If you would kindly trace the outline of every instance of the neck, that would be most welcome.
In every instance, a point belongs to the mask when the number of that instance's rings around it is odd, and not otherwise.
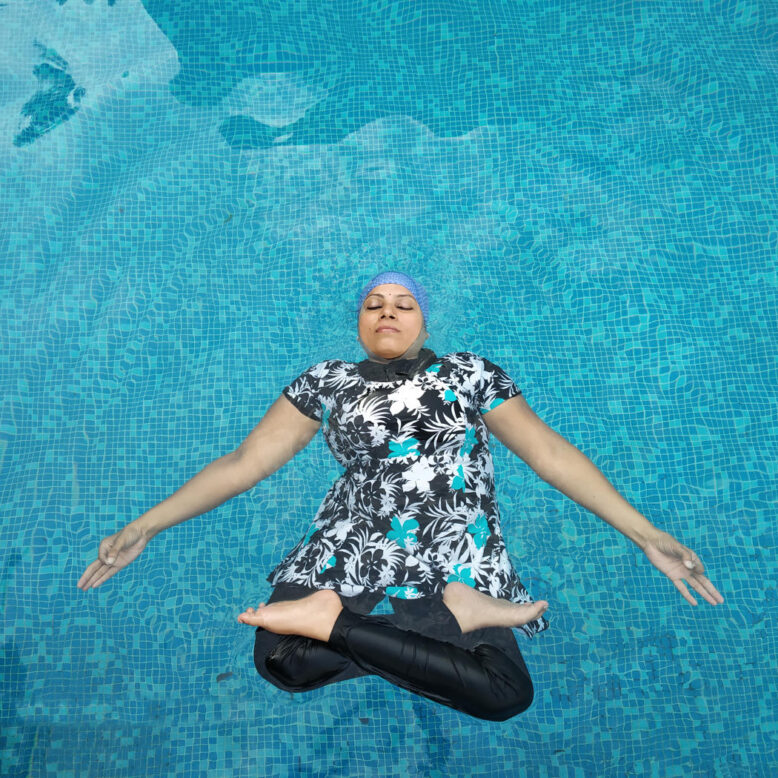
[[[436,361],[437,357],[434,352],[429,349],[423,348],[413,357],[402,356],[392,359],[384,360],[380,362],[368,358],[357,364],[360,376],[373,381],[393,381],[409,379],[418,372],[424,370]]]

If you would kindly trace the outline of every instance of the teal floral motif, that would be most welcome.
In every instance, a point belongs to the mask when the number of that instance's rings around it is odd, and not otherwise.
[[[487,413],[491,410],[497,407],[502,404],[505,400],[502,398],[495,398],[488,407],[483,407],[479,409],[482,415]]]
[[[451,389],[447,389],[444,395],[444,399],[449,402],[453,402],[457,400],[457,395]]]
[[[454,477],[451,482],[451,489],[458,489],[465,492],[465,482],[463,469],[460,464],[457,469],[457,473]]]
[[[418,543],[418,539],[414,533],[419,527],[419,523],[413,519],[407,519],[403,522],[396,516],[391,519],[392,530],[387,534],[387,538],[394,541],[401,547],[407,550]]]
[[[427,368],[425,372],[437,374],[443,364],[438,362],[431,365]]]
[[[461,564],[454,564],[454,571],[448,576],[447,581],[448,583],[453,582],[458,582],[463,583],[471,587],[475,587],[475,582],[472,576],[471,568],[469,566]]]
[[[476,433],[474,427],[467,427],[465,438],[460,452],[461,456],[468,456],[477,442]]]
[[[330,413],[330,410],[328,409],[322,404],[322,426],[327,429],[328,425]]]
[[[395,440],[389,441],[389,446],[390,452],[387,458],[404,457],[412,455],[420,456],[420,453],[416,447],[419,441],[412,437],[402,440]]]
[[[491,534],[487,523],[486,516],[482,514],[477,517],[474,523],[468,526],[468,532],[474,536],[474,541],[477,548],[480,549],[484,547],[489,536]]]
[[[330,558],[319,571],[320,574],[325,572],[326,570],[335,566],[337,560],[333,554]]]
[[[421,596],[419,591],[416,587],[410,586],[390,586],[386,588],[386,596],[402,599],[417,599]]]

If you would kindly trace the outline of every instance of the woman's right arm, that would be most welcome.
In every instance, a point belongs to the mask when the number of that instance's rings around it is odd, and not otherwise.
[[[282,394],[268,410],[260,422],[237,449],[213,461],[170,496],[130,523],[117,533],[104,539],[100,545],[97,559],[85,571],[77,585],[84,590],[98,586],[136,558],[150,539],[163,530],[211,510],[235,496],[248,490],[281,467],[310,442],[320,427],[320,423],[304,415]]]

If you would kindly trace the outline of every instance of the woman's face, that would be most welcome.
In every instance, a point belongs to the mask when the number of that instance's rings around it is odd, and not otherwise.
[[[392,359],[403,355],[419,335],[424,322],[420,307],[408,289],[398,284],[384,284],[375,287],[365,300],[359,314],[358,326],[360,341],[367,350],[384,359]]]

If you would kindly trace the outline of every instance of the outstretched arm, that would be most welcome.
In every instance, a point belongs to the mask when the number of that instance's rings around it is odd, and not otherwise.
[[[683,579],[708,602],[713,605],[723,602],[723,598],[705,576],[703,564],[693,551],[682,545],[669,534],[658,529],[624,499],[589,458],[543,422],[531,409],[520,394],[508,400],[487,413],[483,418],[489,430],[508,448],[528,464],[541,478],[612,526],[640,547],[654,566],[668,576],[687,601],[695,606],[697,602],[683,583]]]
[[[303,415],[283,394],[270,407],[260,422],[237,449],[213,461],[170,496],[114,534],[104,539],[100,545],[97,558],[85,571],[77,585],[84,590],[98,586],[132,561],[140,554],[149,540],[163,530],[211,510],[237,495],[246,491],[284,465],[313,438],[321,424]]]

